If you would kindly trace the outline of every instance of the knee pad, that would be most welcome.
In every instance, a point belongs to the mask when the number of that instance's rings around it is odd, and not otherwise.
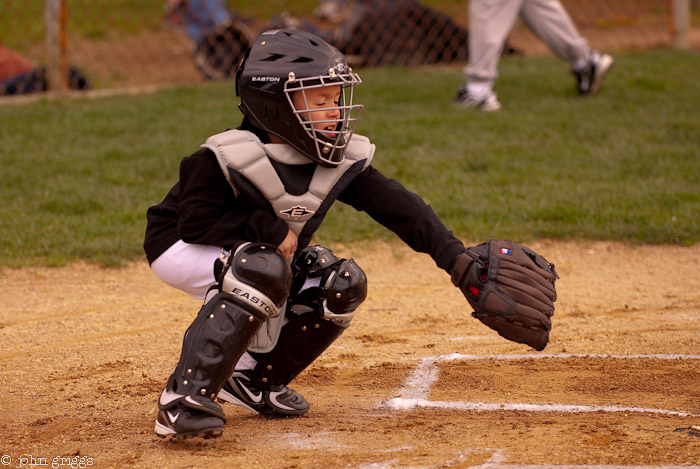
[[[353,259],[343,259],[334,272],[330,274],[327,280],[324,284],[325,292],[325,304],[324,317],[328,317],[332,318],[352,314],[367,297],[367,279],[363,270],[357,265]]]
[[[323,318],[345,327],[349,325],[356,309],[367,297],[367,279],[363,270],[357,265],[353,259],[338,259],[329,249],[319,246],[311,246],[303,249],[294,265],[294,280],[290,302],[294,304],[307,306],[315,310]]]
[[[247,243],[240,246],[233,254],[229,256],[225,264],[220,265],[217,275],[219,290],[231,294],[240,305],[246,309],[251,308],[260,312],[268,317],[276,317],[289,294],[292,283],[292,272],[290,266],[272,245],[260,243]]]

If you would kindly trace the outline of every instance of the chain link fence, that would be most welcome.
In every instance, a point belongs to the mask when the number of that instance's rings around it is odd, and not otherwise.
[[[296,27],[314,32],[341,49],[356,66],[414,65],[468,61],[468,0],[309,0],[256,2],[213,0],[1,0],[0,12],[0,95],[46,90],[47,86],[60,89],[109,88],[189,83],[230,78],[239,59],[260,31],[277,27]],[[594,48],[612,52],[672,46],[679,43],[679,28],[683,34],[680,39],[697,48],[693,27],[697,29],[700,0],[563,0],[564,4],[582,34]],[[547,48],[519,21],[509,38],[508,47],[528,54],[547,53]],[[674,18],[674,5],[684,4],[692,14]]]

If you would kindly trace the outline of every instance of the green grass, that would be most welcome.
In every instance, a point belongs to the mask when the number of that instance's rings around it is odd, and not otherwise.
[[[482,238],[492,235],[495,228],[506,237],[562,237],[607,238],[656,243],[692,243],[698,240],[700,205],[700,142],[698,98],[700,94],[691,77],[699,75],[698,56],[661,51],[621,57],[600,96],[582,99],[576,94],[567,75],[566,65],[554,59],[512,58],[502,63],[502,76],[496,87],[505,109],[494,114],[470,113],[445,107],[445,102],[462,77],[439,70],[426,70],[417,77],[413,86],[375,85],[362,126],[381,149],[377,166],[396,176],[432,202],[447,224],[459,232]],[[397,69],[381,73],[401,82],[407,71]],[[388,118],[387,112],[372,113],[373,108],[392,110],[399,119]],[[365,74],[365,80],[372,84],[375,76]],[[410,87],[414,96],[403,97]]]
[[[523,241],[541,237],[571,239],[611,239],[634,243],[696,243],[700,238],[700,121],[699,54],[666,51],[652,51],[620,56],[600,95],[590,98],[578,98],[566,65],[553,57],[504,59],[497,91],[504,106],[498,113],[482,113],[456,109],[449,104],[462,75],[458,67],[373,69],[361,71],[364,82],[358,89],[358,99],[366,105],[357,131],[370,137],[377,146],[374,165],[424,197],[452,230],[467,241],[501,237]],[[240,119],[232,83],[215,83],[202,86],[172,88],[152,95],[48,100],[0,105],[0,163],[0,266],[61,265],[79,258],[112,266],[142,255],[146,208],[160,201],[176,179],[180,159],[194,151],[207,136],[238,124]],[[393,235],[366,216],[338,203],[332,210],[316,241],[330,244],[371,239],[393,239]]]

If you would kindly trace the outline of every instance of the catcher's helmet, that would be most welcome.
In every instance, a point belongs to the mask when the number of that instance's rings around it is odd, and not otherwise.
[[[360,77],[349,68],[341,52],[315,35],[301,30],[289,29],[267,31],[260,35],[240,63],[236,76],[236,91],[240,98],[240,109],[254,126],[280,138],[312,160],[326,166],[336,166],[344,160],[345,150],[356,125],[362,105],[352,105],[353,87],[361,82]],[[299,92],[305,94],[308,89],[339,85],[341,92],[339,102],[320,110],[331,111],[334,118],[325,117],[323,121],[313,121],[304,109],[297,109],[292,98],[293,93]],[[319,132],[313,124],[333,124],[335,130]]]

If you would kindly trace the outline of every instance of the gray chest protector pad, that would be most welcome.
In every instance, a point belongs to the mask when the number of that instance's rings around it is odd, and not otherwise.
[[[316,213],[346,171],[359,162],[363,162],[362,170],[366,169],[371,163],[376,147],[365,137],[354,133],[347,147],[344,161],[336,167],[325,167],[318,165],[315,170],[306,193],[299,195],[289,194],[270,161],[272,159],[280,163],[292,165],[310,164],[311,160],[287,144],[263,144],[253,132],[234,129],[209,137],[201,147],[209,149],[214,153],[225,176],[237,197],[241,194],[241,189],[236,186],[231,171],[240,175],[255,186],[268,202],[278,217],[298,236],[306,224]],[[267,320],[255,336],[249,350],[258,353],[267,353],[276,345],[281,329],[285,322],[284,313]],[[285,304],[280,311],[287,310]]]

